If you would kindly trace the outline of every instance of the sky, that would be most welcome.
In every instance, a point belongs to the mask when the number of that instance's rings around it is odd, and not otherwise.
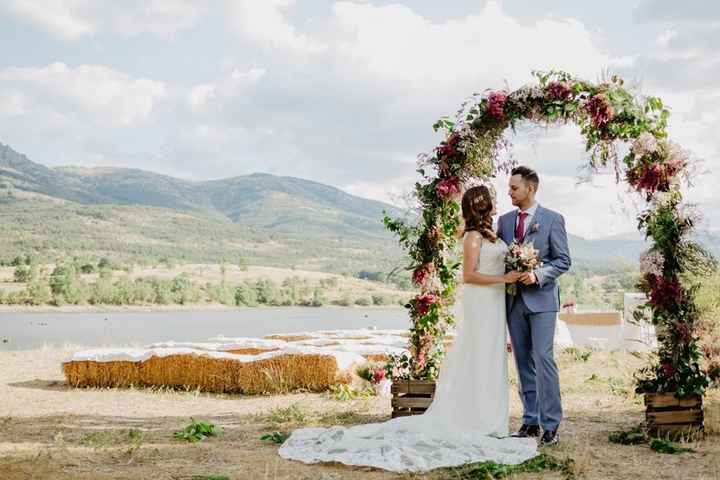
[[[0,0],[0,141],[44,165],[112,166],[143,169],[191,180],[215,179],[260,172],[305,178],[329,184],[359,196],[400,204],[419,176],[415,171],[416,154],[430,150],[441,138],[430,128],[436,119],[454,113],[465,98],[489,88],[517,88],[532,81],[532,70],[562,69],[594,82],[610,73],[622,75],[639,93],[661,97],[672,111],[669,132],[702,166],[686,196],[705,215],[701,229],[720,230],[720,196],[714,194],[720,175],[720,139],[715,135],[720,107],[720,3],[697,0],[607,0],[601,3],[572,0],[341,1],[321,0],[123,0]],[[521,129],[511,139],[517,162],[536,168],[541,175],[539,202],[564,214],[569,232],[591,239],[633,231],[642,202],[608,172],[596,175],[591,183],[578,183],[578,169],[587,159],[579,131],[574,125],[544,129]],[[506,193],[506,178],[496,179],[500,212],[511,208]]]

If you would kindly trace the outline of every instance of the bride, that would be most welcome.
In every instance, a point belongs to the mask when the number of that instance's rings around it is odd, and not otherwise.
[[[465,284],[462,302],[462,314],[457,323],[456,339],[442,363],[433,402],[422,415],[399,417],[380,423],[358,425],[350,427],[306,428],[295,430],[278,451],[281,457],[307,463],[338,462],[349,465],[370,466],[397,472],[424,472],[436,468],[488,461],[504,464],[519,464],[537,455],[537,445],[535,439],[508,437],[508,390],[506,340],[505,284],[515,282],[520,274],[516,272],[504,273],[504,256],[508,247],[493,231],[492,220],[496,212],[493,196],[486,186],[476,186],[467,190],[462,199],[462,213],[465,223],[463,239],[463,279]]]

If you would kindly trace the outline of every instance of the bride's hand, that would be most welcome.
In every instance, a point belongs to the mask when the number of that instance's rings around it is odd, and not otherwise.
[[[522,275],[522,273],[517,271],[510,271],[512,272],[505,273],[503,276],[504,283],[513,283],[517,282]]]

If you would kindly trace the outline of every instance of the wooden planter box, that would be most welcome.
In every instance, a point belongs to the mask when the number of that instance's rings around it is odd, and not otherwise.
[[[646,416],[646,422],[648,430],[652,435],[665,435],[676,436],[697,434],[703,430],[704,415],[701,395],[688,398],[678,399],[673,393],[667,394],[645,394]]]
[[[437,382],[429,380],[394,380],[391,386],[392,402],[392,418],[403,416],[415,415],[424,413],[430,405],[434,397]]]

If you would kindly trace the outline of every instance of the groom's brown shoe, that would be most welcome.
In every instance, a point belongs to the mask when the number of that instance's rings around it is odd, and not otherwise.
[[[540,437],[540,429],[538,425],[529,425],[523,424],[517,432],[512,435],[512,437],[522,438],[533,437]]]

